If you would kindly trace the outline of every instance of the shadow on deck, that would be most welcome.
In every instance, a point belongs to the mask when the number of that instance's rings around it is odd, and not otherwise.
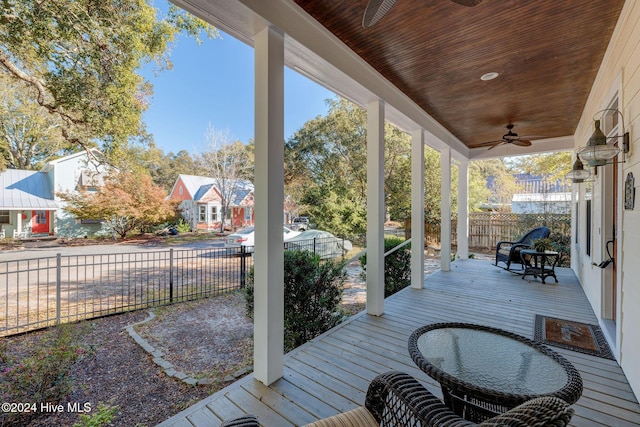
[[[453,321],[481,324],[505,329],[530,338],[534,335],[535,314],[588,323],[598,322],[572,269],[556,269],[559,283],[542,284],[540,280],[521,277],[494,266],[489,261],[473,260],[459,260],[452,264],[451,272],[438,271],[426,277],[424,289],[419,290],[408,288],[385,300],[385,314],[378,317],[362,313],[286,355],[283,378],[267,387],[249,375],[165,421],[159,426],[218,426],[223,420],[247,413],[257,414],[264,426],[287,426],[302,425],[362,405],[369,382],[378,374],[390,370],[404,371],[418,379],[437,396],[442,397],[438,384],[417,368],[409,356],[407,344],[410,333],[424,324]],[[554,347],[556,351],[564,356],[579,370],[585,384],[582,396],[574,406],[575,412],[571,426],[640,426],[640,406],[618,364],[614,361]]]

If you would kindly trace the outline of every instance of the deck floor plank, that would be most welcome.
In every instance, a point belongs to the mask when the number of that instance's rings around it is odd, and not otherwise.
[[[268,387],[247,376],[162,423],[162,427],[190,425],[199,426],[214,425],[221,420],[247,413],[257,414],[265,426],[298,425],[349,410],[363,403],[368,383],[376,374],[391,370],[402,370],[415,377],[438,397],[442,396],[437,383],[417,368],[408,354],[407,341],[412,331],[426,324],[452,321],[481,324],[501,328],[533,339],[535,314],[595,324],[597,319],[573,272],[564,268],[555,269],[560,283],[548,282],[544,285],[538,280],[530,278],[522,280],[520,276],[496,267],[491,262],[479,260],[454,261],[450,272],[437,271],[425,278],[424,289],[406,289],[385,300],[385,311],[382,316],[356,315],[346,322],[286,355],[283,378]],[[568,350],[551,347],[570,361],[582,374],[584,385],[583,395],[573,407],[576,412],[570,425],[581,427],[640,425],[640,406],[617,362]]]

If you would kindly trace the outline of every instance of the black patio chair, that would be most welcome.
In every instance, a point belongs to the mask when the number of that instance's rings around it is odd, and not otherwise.
[[[497,243],[496,252],[496,258],[495,265],[497,266],[499,261],[506,264],[506,270],[510,270],[511,264],[515,262],[521,265],[520,251],[523,249],[530,249],[533,241],[542,238],[547,238],[550,234],[550,229],[546,227],[539,227],[532,230],[527,233],[517,241],[513,242],[505,241],[501,241]]]
[[[568,424],[574,412],[564,400],[551,396],[541,397],[530,400],[502,414],[478,424],[465,420],[453,412],[442,402],[411,376],[402,372],[392,371],[377,376],[370,384],[366,396],[365,405],[344,413],[308,424],[307,427],[366,427],[370,426],[399,427],[437,426],[442,427],[469,427],[473,426],[492,427],[503,426],[501,427],[517,426],[562,427]],[[252,415],[246,415],[235,419],[224,422],[221,427],[260,427],[259,419]]]

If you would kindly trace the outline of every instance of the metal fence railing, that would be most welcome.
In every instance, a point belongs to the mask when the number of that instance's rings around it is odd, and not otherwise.
[[[344,256],[350,249],[351,242],[347,243],[346,239],[335,237],[325,237],[321,238],[317,238],[304,240],[291,240],[283,242],[285,250],[306,250],[312,252],[317,255],[322,259],[332,259]]]
[[[12,335],[58,324],[99,317],[139,309],[208,297],[244,287],[246,274],[253,265],[252,247],[189,250],[171,249],[165,251],[88,255],[67,255],[6,261],[0,261],[0,336]],[[346,253],[345,240],[333,237],[291,242],[285,242],[285,250],[309,250],[326,259],[342,256]]]
[[[171,250],[150,252],[94,255],[59,255],[51,257],[6,261],[0,262],[0,336],[10,335],[62,323],[92,318],[144,308],[217,295],[243,286],[244,276],[252,261],[251,257],[239,256],[241,249],[216,248],[207,250]]]

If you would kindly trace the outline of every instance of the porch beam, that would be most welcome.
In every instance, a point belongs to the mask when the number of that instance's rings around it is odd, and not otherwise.
[[[385,218],[384,205],[384,105],[383,101],[377,100],[367,105],[367,230],[366,235],[367,239],[366,304],[367,313],[373,315],[382,315],[384,311],[384,222]]]
[[[267,386],[283,376],[284,328],[284,259],[282,225],[282,210],[284,201],[284,36],[275,27],[268,27],[255,34],[255,213],[255,240],[254,347],[254,377]]]
[[[424,286],[424,193],[425,188],[424,181],[424,162],[425,140],[424,131],[421,129],[412,132],[411,175],[411,264],[411,288],[422,289]]]
[[[469,234],[468,227],[468,170],[469,162],[466,160],[461,160],[458,165],[458,210],[457,233],[457,253],[459,258],[464,259],[468,259],[469,255],[469,242],[468,238]]]
[[[450,261],[451,247],[451,148],[445,147],[440,150],[441,160],[441,245],[441,271],[450,271],[451,259]]]

